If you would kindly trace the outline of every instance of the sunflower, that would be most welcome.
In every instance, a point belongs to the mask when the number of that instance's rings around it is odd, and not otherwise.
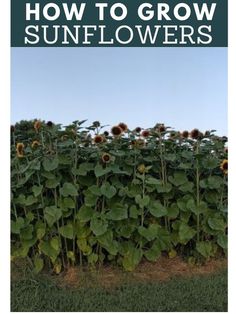
[[[103,136],[99,135],[96,135],[93,140],[95,144],[99,144],[103,142],[104,142],[104,140]]]
[[[199,130],[195,128],[195,129],[192,130],[190,134],[191,138],[194,139],[198,139],[200,136],[200,131]]]
[[[225,147],[224,150],[225,153],[228,154],[228,147]]]
[[[122,129],[123,132],[127,132],[128,128],[128,127],[125,123],[121,122],[121,124],[120,122],[118,126]]]
[[[16,148],[17,156],[20,158],[24,157],[24,147],[25,147],[23,143],[17,143]]]
[[[97,128],[100,127],[100,122],[98,121],[94,121],[93,123],[93,127]]]
[[[118,136],[122,134],[123,131],[120,126],[113,126],[111,130],[111,132],[114,136]]]
[[[151,136],[150,135],[150,132],[147,130],[143,130],[145,131],[142,131],[141,135],[146,138],[147,137]]]
[[[186,138],[186,140],[189,136],[189,133],[186,129],[185,131],[183,131],[181,135],[183,137],[181,138]]]
[[[221,162],[220,168],[225,175],[228,174],[228,161],[229,160],[225,159]]]
[[[138,171],[140,174],[144,174],[146,172],[146,168],[144,164],[140,164],[138,167]]]
[[[34,140],[31,145],[31,146],[33,149],[36,148],[40,145],[40,142],[36,140]]]
[[[106,137],[110,136],[109,135],[109,132],[108,131],[104,131],[103,135]]]
[[[38,120],[34,122],[34,128],[36,132],[38,132],[42,125],[41,121]]]
[[[101,158],[104,163],[109,163],[111,160],[111,155],[107,153],[104,153]]]
[[[49,128],[51,128],[53,126],[53,122],[51,121],[49,121],[46,123]]]
[[[165,124],[161,124],[160,126],[159,124],[158,130],[160,133],[165,132],[166,128],[164,125]]]
[[[141,127],[136,127],[134,131],[134,132],[139,133],[141,132]]]

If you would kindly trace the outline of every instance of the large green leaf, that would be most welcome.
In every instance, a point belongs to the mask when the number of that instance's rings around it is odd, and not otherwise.
[[[74,235],[74,231],[72,223],[69,223],[59,228],[59,233],[64,237],[69,239],[73,239]]]
[[[222,218],[214,217],[210,217],[208,220],[208,225],[209,225],[211,229],[215,230],[224,231],[226,226],[226,225],[223,219]]]
[[[208,258],[213,255],[213,250],[211,242],[207,241],[203,241],[201,242],[197,242],[196,247],[196,249],[203,257]]]
[[[52,227],[54,223],[58,221],[61,218],[62,214],[61,208],[59,208],[55,206],[49,206],[44,209],[44,217],[47,222],[50,228],[51,227]]]
[[[227,235],[223,234],[219,234],[217,237],[217,244],[223,248],[223,249],[227,249],[228,240],[227,239]]]
[[[84,162],[83,164],[82,162],[79,166],[78,170],[76,174],[83,176],[86,176],[88,172],[94,169],[94,165],[92,163]]]
[[[92,218],[90,222],[90,227],[93,233],[97,236],[99,236],[103,234],[107,231],[108,227],[108,224],[106,220],[100,218],[95,216],[95,217]]]
[[[131,248],[130,248],[128,252],[124,255],[122,262],[122,264],[125,270],[128,271],[133,271],[139,263],[141,260],[143,253],[141,249],[138,249],[133,247]]]
[[[35,197],[37,197],[41,194],[43,187],[42,185],[36,186],[38,185],[34,185],[32,188],[32,191]]]
[[[148,195],[144,195],[143,197],[140,195],[136,195],[135,198],[135,202],[142,208],[143,208],[148,205],[150,201],[150,197]]]
[[[174,172],[174,175],[173,176],[169,176],[168,178],[171,183],[176,186],[179,186],[184,184],[189,181],[188,180],[188,179],[185,173],[186,172]]]
[[[147,259],[148,260],[152,262],[155,262],[161,255],[161,251],[160,246],[155,243],[154,243],[151,248],[148,249],[144,254],[144,255]]]
[[[45,241],[43,241],[39,243],[39,250],[44,254],[49,257],[50,257],[51,261],[54,263],[56,259],[59,254],[59,251],[58,251],[52,247],[50,243]]]
[[[95,212],[92,208],[85,205],[83,205],[79,210],[78,215],[77,213],[77,218],[82,222],[87,222],[91,220]]]
[[[34,257],[34,272],[37,274],[38,273],[43,269],[44,263],[43,259],[41,258],[37,255]]]
[[[20,234],[20,230],[23,228],[25,223],[23,218],[21,217],[19,217],[15,220],[17,221],[13,221],[12,219],[11,224],[11,232],[15,234]]]
[[[149,204],[148,208],[150,212],[153,216],[158,218],[167,215],[167,213],[168,213],[166,208],[162,205],[160,201],[153,201]]]
[[[106,249],[111,255],[116,255],[118,251],[118,245],[116,241],[114,241],[113,236],[113,234],[111,230],[108,230],[107,232],[102,235],[101,235],[97,237],[98,241],[102,247]]]
[[[39,222],[38,220],[35,226],[37,239],[39,239],[39,240],[43,238],[46,232],[46,224],[42,221],[39,220]]]
[[[109,199],[111,199],[114,195],[115,197],[116,192],[116,188],[114,186],[110,185],[110,183],[109,182],[105,182],[101,187],[101,191],[102,195],[103,195]]]
[[[54,157],[52,158],[48,157],[44,157],[43,164],[43,168],[44,166],[45,171],[49,172],[54,170],[58,167],[59,163],[58,157]]]
[[[138,229],[139,234],[143,236],[143,237],[149,241],[150,241],[154,240],[157,236],[159,228],[159,226],[155,224],[152,224],[147,227],[149,228],[147,228],[140,226]]]
[[[66,182],[63,185],[63,186],[60,190],[61,195],[66,196],[64,197],[71,196],[77,196],[78,194],[77,188],[72,183]]]
[[[185,223],[181,223],[179,229],[179,238],[181,243],[183,244],[187,244],[187,242],[188,242],[195,236],[196,232],[196,231]]]
[[[107,211],[106,217],[111,220],[120,220],[127,219],[128,217],[127,205],[124,205],[117,203],[115,204],[114,204],[108,212]]]
[[[96,165],[94,169],[95,175],[97,178],[102,176],[110,172],[110,170],[107,166],[107,168],[103,168],[102,165],[98,164],[99,165]]]

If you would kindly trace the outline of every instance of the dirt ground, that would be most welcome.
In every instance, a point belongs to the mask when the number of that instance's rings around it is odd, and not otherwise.
[[[165,281],[177,276],[182,276],[187,277],[197,275],[201,275],[210,274],[227,268],[227,260],[223,259],[211,260],[200,266],[190,265],[184,261],[179,256],[172,259],[165,257],[161,257],[156,263],[145,262],[141,263],[134,272],[130,272],[128,273],[119,268],[110,266],[104,266],[97,270],[87,270],[81,271],[79,267],[72,267],[54,278],[59,286],[64,286],[75,288],[81,286],[95,286],[110,287],[129,282],[146,282]]]

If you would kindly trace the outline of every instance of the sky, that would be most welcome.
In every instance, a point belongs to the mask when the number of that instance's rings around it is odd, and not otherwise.
[[[75,120],[81,120],[88,119],[87,125],[98,119],[102,124],[115,125],[121,122],[127,123],[130,129],[140,126],[144,128],[152,127],[157,123],[162,123],[180,131],[198,128],[202,131],[216,129],[218,135],[227,135],[227,48],[11,48],[11,123],[36,118],[66,125]]]

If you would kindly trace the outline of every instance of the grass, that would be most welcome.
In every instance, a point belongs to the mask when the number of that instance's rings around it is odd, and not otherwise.
[[[12,280],[11,295],[11,312],[34,312],[38,311],[43,312],[92,312],[97,311],[108,312],[126,312],[130,311],[137,312],[166,312],[170,311],[187,312],[227,312],[227,270],[222,270],[213,274],[197,275],[189,277],[175,277],[166,281],[126,282],[108,288],[99,286],[70,288],[64,286],[59,286],[56,281],[42,275],[28,277],[28,278]]]

